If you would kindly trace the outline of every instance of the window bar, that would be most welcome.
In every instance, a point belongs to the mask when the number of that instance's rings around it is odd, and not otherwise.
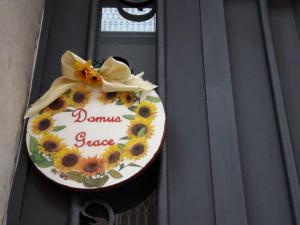
[[[166,91],[167,87],[166,80],[167,80],[166,61],[165,55],[166,55],[165,49],[166,47],[165,43],[166,41],[165,36],[166,26],[165,21],[166,11],[165,4],[166,4],[165,0],[157,0],[157,22],[156,26],[157,30],[157,44],[156,48],[157,48],[156,52],[157,56],[157,71],[158,91],[161,98],[166,108],[167,104]],[[163,148],[161,152],[160,161],[160,165],[158,185],[157,202],[157,225],[169,225],[168,206],[168,166],[167,161],[168,163],[167,150],[167,140],[162,147]],[[168,110],[165,108],[166,112]]]

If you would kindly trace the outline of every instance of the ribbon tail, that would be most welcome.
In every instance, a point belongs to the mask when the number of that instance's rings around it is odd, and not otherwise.
[[[107,92],[126,91],[147,91],[155,89],[157,86],[153,84],[148,81],[146,81],[141,78],[143,74],[144,73],[142,73],[135,76],[133,75],[127,80],[123,82],[111,81],[103,80],[102,91]]]
[[[31,106],[27,111],[25,115],[25,119],[26,118],[37,113],[46,107],[68,90],[78,83],[79,82],[73,81],[62,77],[58,77],[52,84],[48,91],[42,96],[33,104]]]

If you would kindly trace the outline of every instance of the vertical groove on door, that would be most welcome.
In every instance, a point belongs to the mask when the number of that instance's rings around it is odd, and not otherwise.
[[[165,5],[165,0],[157,0],[157,14],[156,12],[157,22],[156,26],[157,30],[157,46],[156,44],[157,52],[156,50],[157,58],[157,71],[158,91],[161,98],[165,106],[167,105],[166,92],[166,70],[165,66],[166,62],[165,57],[165,47],[166,49],[165,40],[166,42],[165,35],[165,16],[166,12]],[[167,165],[168,161],[167,154],[167,144],[165,143],[162,148],[163,148],[161,153],[160,160],[160,171],[158,183],[158,195],[157,225],[169,225],[168,210],[168,176]],[[167,109],[165,108],[165,109],[167,113]]]
[[[270,25],[268,10],[268,5],[267,0],[259,0],[260,13],[265,43],[271,82],[278,124],[281,142],[287,177],[288,184],[291,197],[292,208],[294,217],[294,221],[296,225],[300,225],[300,200],[299,185],[296,166],[291,141],[288,124],[283,97],[279,75],[273,43],[272,35]]]
[[[201,9],[203,40],[203,46],[204,62],[208,117],[210,145],[214,198],[216,222],[217,225],[247,225],[247,219],[241,167],[234,107],[231,79],[231,75],[229,63],[227,42],[225,22],[223,0],[202,0],[200,5]]]
[[[93,60],[95,60],[95,56],[97,47],[97,39],[98,35],[97,34],[98,30],[98,26],[100,26],[101,22],[99,17],[100,9],[99,4],[99,0],[90,0],[89,15],[88,33],[86,47],[86,53],[85,58]]]
[[[168,148],[166,152],[167,156],[167,179],[168,202],[168,218],[169,225],[197,225],[201,224],[210,225],[216,225],[215,218],[211,166],[209,146],[209,139],[207,117],[207,108],[205,90],[205,84],[203,62],[203,53],[201,23],[200,0],[191,0],[188,2],[180,0],[166,0],[165,23],[165,61],[167,88],[166,87],[167,107],[167,144]]]

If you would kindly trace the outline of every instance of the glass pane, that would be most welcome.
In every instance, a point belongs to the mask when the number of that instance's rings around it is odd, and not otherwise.
[[[101,28],[101,32],[155,32],[156,18],[155,16],[147,20],[141,22],[131,21],[121,16],[121,15],[117,9],[118,8],[107,7],[103,7],[102,9]],[[133,8],[124,8],[124,11],[130,14],[135,15],[144,15],[148,13],[153,9],[149,8],[145,8],[141,9]]]

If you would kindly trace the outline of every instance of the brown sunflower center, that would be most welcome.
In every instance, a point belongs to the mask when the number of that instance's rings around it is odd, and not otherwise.
[[[75,92],[73,96],[73,101],[76,103],[80,103],[84,100],[85,96],[84,93],[80,92]]]
[[[98,167],[99,169],[99,164],[96,162],[91,162],[87,163],[84,167],[84,171],[89,172],[93,172],[97,171]]]
[[[61,109],[64,105],[64,103],[65,103],[63,99],[59,98],[57,99],[50,104],[49,107],[50,109],[55,110]]]
[[[108,92],[110,93],[106,93],[106,98],[109,99],[113,99],[117,96],[117,92]]]
[[[53,152],[57,151],[58,146],[57,143],[53,142],[55,141],[48,140],[50,141],[45,141],[43,145],[43,147],[44,147],[46,151],[51,152]]]
[[[70,154],[65,155],[62,159],[62,164],[66,167],[71,167],[75,165],[78,161],[79,159],[77,155],[72,153]]]
[[[133,126],[131,130],[134,135],[137,136],[138,136],[139,131],[141,131],[144,127],[145,131],[145,135],[147,132],[147,127],[143,124],[137,124]]]
[[[126,96],[126,101],[128,102],[132,102],[133,101],[133,97],[129,94],[127,95]]]
[[[38,129],[41,131],[47,130],[50,126],[51,125],[51,121],[49,119],[45,118],[46,119],[41,119],[43,120],[39,121],[38,125]]]
[[[137,156],[143,153],[145,148],[144,149],[144,145],[140,143],[136,143],[138,144],[133,145],[131,149],[131,153],[133,156]]]
[[[139,115],[145,118],[147,118],[151,115],[151,111],[148,107],[144,107],[144,106],[140,108],[138,112]]]
[[[120,159],[120,152],[116,151],[114,152],[113,152],[109,155],[108,160],[108,161],[110,164],[115,163]]]

